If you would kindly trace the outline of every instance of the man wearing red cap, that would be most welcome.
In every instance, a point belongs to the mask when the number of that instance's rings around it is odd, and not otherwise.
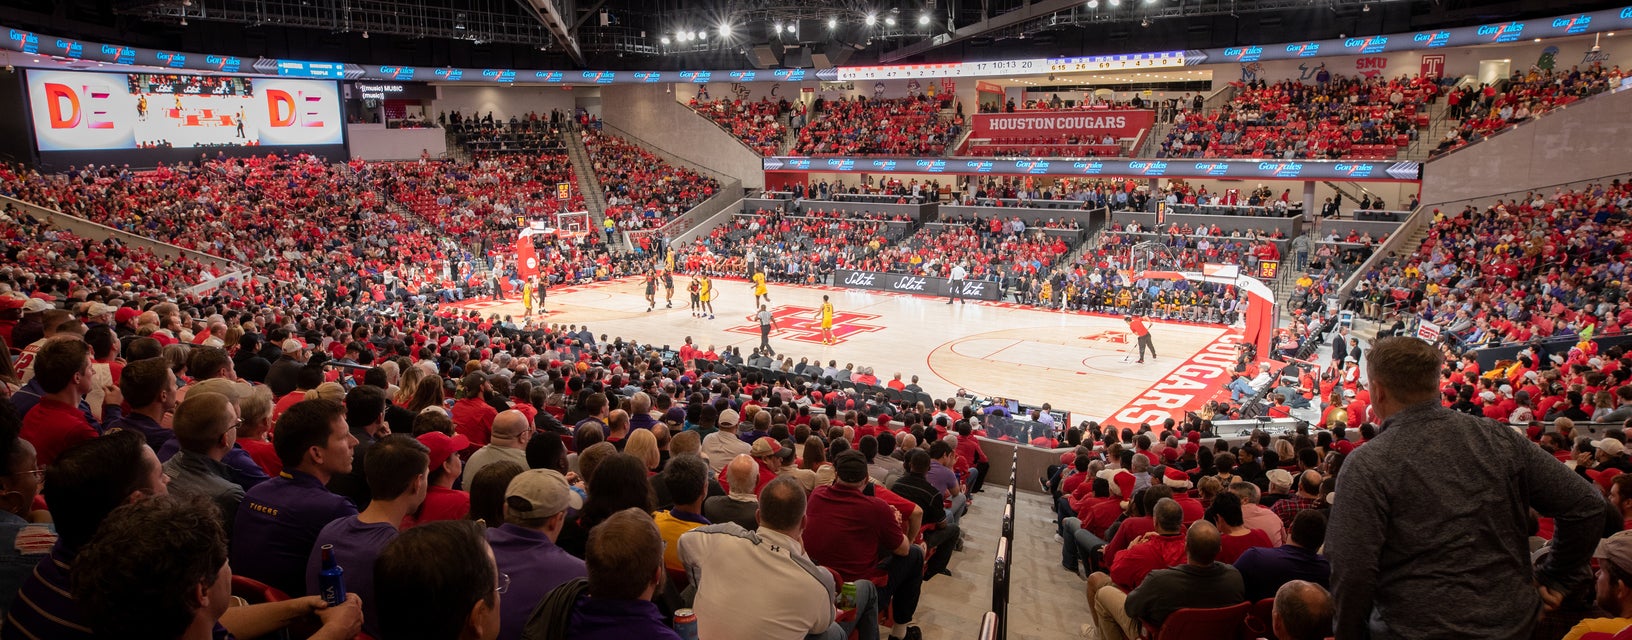
[[[468,492],[451,488],[454,482],[462,474],[463,462],[458,453],[469,447],[471,443],[464,435],[450,436],[437,430],[420,435],[417,439],[429,449],[428,467],[429,471],[427,494],[419,510],[404,521],[405,527],[420,523],[442,520],[464,519],[469,513],[470,498]]]

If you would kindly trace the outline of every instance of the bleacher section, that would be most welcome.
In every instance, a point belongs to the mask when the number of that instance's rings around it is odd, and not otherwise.
[[[859,96],[834,100],[818,100],[812,108],[813,118],[799,133],[792,153],[796,155],[817,156],[890,155],[925,156],[940,156],[961,131],[961,123],[941,115],[940,111],[951,104],[951,96],[943,94],[935,98],[920,96],[908,98],[874,99]]]
[[[1270,84],[1260,80],[1241,89],[1234,99],[1220,110],[1200,114],[1182,113],[1159,147],[1158,158],[1222,158],[1345,159],[1386,160],[1394,157],[1416,137],[1418,128],[1429,124],[1424,106],[1436,100],[1440,87],[1420,77],[1385,79],[1335,77],[1323,86],[1288,80]]]

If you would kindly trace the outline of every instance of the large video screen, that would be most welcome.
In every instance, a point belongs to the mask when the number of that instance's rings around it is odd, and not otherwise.
[[[339,86],[332,81],[157,73],[118,74],[44,70],[30,70],[27,75],[28,97],[36,145],[42,161],[128,162],[176,160],[220,153],[239,155],[289,149],[344,157],[344,126]]]

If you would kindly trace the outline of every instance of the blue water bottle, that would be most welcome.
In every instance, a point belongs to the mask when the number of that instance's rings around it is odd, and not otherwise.
[[[343,604],[347,601],[347,593],[344,581],[344,569],[337,564],[332,543],[321,546],[321,558],[322,566],[319,576],[319,584],[320,596],[328,605],[335,606]]]

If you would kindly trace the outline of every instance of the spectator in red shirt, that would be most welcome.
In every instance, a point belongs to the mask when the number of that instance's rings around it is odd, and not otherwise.
[[[888,575],[888,584],[880,589],[880,608],[890,607],[897,627],[907,626],[909,636],[914,629],[910,624],[917,607],[924,565],[924,553],[903,530],[900,514],[881,499],[868,495],[868,471],[865,456],[858,450],[846,450],[834,459],[835,480],[832,485],[819,487],[812,493],[807,509],[806,550],[816,563],[834,570],[843,581],[866,579],[878,583],[878,578]],[[879,569],[881,555],[886,559],[884,572]]]
[[[93,379],[89,345],[73,336],[48,341],[39,351],[34,362],[34,373],[44,393],[39,402],[23,419],[20,436],[34,445],[40,465],[50,465],[61,451],[74,444],[99,436],[102,425],[81,408],[81,401],[92,391]],[[103,415],[111,419],[119,418],[123,396],[117,386],[108,385],[105,390]]]
[[[485,375],[474,371],[464,375],[457,392],[457,398],[450,411],[457,433],[465,438],[472,449],[486,446],[490,441],[493,422],[499,412],[484,400],[484,394],[492,391]]]
[[[464,435],[449,436],[439,431],[430,431],[416,438],[429,449],[429,484],[426,497],[419,510],[405,519],[402,529],[431,521],[464,519],[469,512],[470,498],[468,492],[452,489],[453,482],[461,476],[463,463],[457,453],[470,447],[470,443]]]
[[[1183,509],[1171,499],[1163,498],[1153,508],[1155,530],[1140,537],[1112,563],[1109,574],[1097,572],[1089,577],[1087,587],[1088,601],[1102,637],[1108,640],[1119,640],[1125,631],[1130,637],[1138,631],[1135,621],[1129,619],[1124,608],[1128,592],[1136,588],[1150,572],[1186,563],[1185,538],[1182,523]]]

